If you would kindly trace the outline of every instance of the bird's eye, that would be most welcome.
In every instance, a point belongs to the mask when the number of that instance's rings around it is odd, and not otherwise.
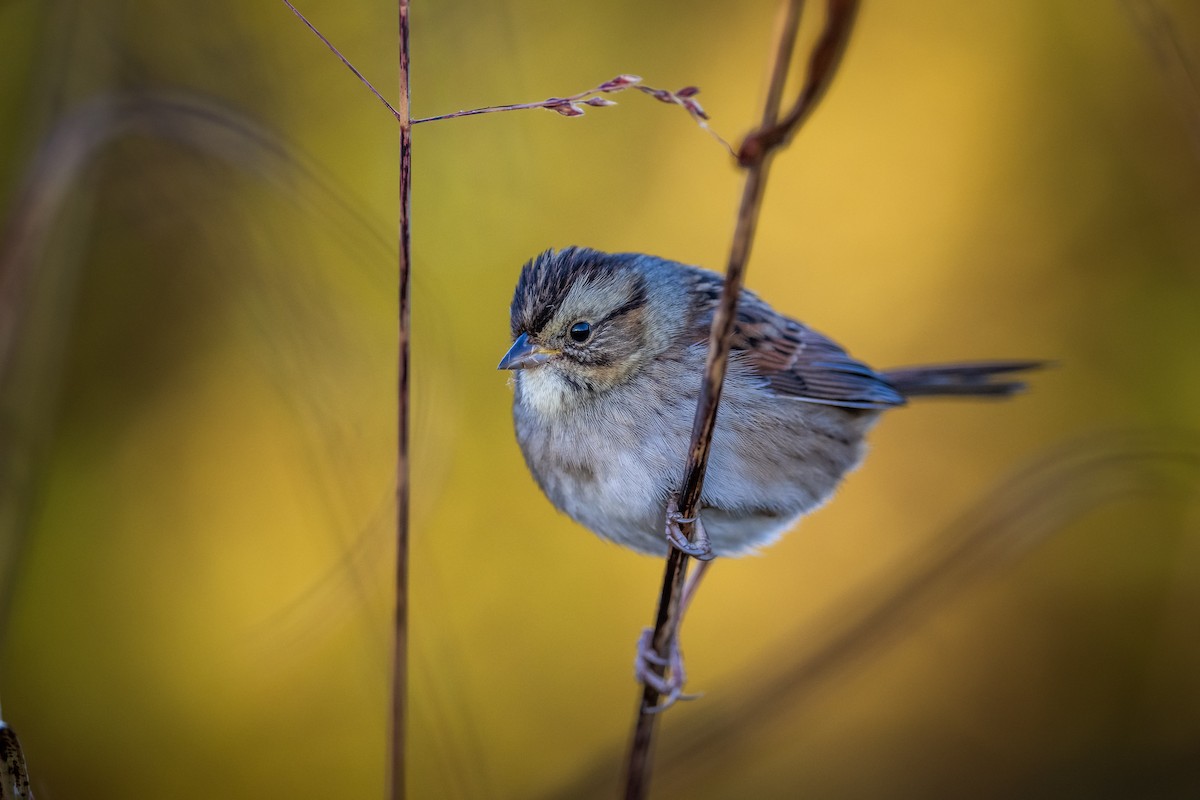
[[[578,343],[584,343],[590,338],[592,330],[590,323],[584,321],[580,321],[573,324],[569,330],[570,339]]]

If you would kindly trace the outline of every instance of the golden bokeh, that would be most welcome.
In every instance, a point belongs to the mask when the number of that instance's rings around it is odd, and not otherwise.
[[[750,287],[877,367],[981,358],[1049,358],[1029,393],[1007,403],[916,402],[880,423],[868,459],[832,502],[768,552],[714,568],[682,631],[691,688],[706,693],[663,717],[655,797],[1188,797],[1200,792],[1200,501],[1200,97],[1181,64],[1200,65],[1200,14],[1184,0],[952,2],[865,3],[844,64],[821,108],[774,166],[747,279]],[[282,4],[14,0],[0,5],[0,166],[7,266],[24,270],[17,348],[0,376],[0,517],[4,579],[0,701],[24,748],[40,797],[379,797],[383,789],[393,542],[397,131],[392,117]],[[663,564],[602,542],[554,511],[528,476],[512,435],[507,377],[494,368],[509,343],[507,308],[521,263],[544,248],[578,244],[723,267],[741,182],[726,152],[682,112],[630,91],[576,120],[533,110],[422,124],[414,130],[410,796],[421,798],[612,797],[638,694],[631,671],[634,643],[654,611]],[[416,116],[577,93],[623,72],[669,90],[695,84],[716,132],[737,141],[758,113],[775,3],[413,2],[412,97]],[[395,96],[395,5],[314,0],[299,7],[386,96]],[[875,602],[895,612],[842,652],[828,644]],[[974,526],[992,525],[960,559],[936,566]],[[804,31],[813,40],[823,5],[812,2]],[[829,671],[796,672],[837,651]],[[894,594],[914,574],[918,595]]]

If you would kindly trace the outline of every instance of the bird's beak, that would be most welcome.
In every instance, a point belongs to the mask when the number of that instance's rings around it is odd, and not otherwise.
[[[560,351],[544,348],[529,341],[528,334],[523,333],[516,340],[498,365],[498,369],[505,370],[519,370],[535,367],[558,355]]]

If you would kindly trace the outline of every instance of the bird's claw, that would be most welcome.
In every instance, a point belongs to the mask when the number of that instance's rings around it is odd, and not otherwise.
[[[716,557],[711,546],[711,542],[698,515],[694,517],[683,517],[673,497],[668,505],[666,513],[666,529],[665,534],[668,541],[672,546],[689,556],[701,561],[709,561]],[[694,523],[694,539],[689,540],[680,527],[680,523]]]
[[[656,651],[653,644],[653,629],[645,628],[639,639],[634,667],[636,679],[663,696],[663,700],[656,705],[645,710],[650,713],[657,713],[665,710],[679,701],[685,701],[699,698],[701,694],[684,694],[683,689],[686,679],[682,655],[676,637],[672,637],[667,657],[660,656]],[[659,674],[655,667],[661,668],[664,674]]]

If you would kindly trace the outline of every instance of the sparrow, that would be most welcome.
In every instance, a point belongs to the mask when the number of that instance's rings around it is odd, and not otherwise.
[[[542,252],[522,267],[510,308],[512,343],[498,369],[514,371],[514,431],[526,464],[544,494],[558,510],[605,539],[646,554],[663,556],[671,544],[699,558],[744,556],[770,544],[830,498],[843,478],[862,461],[865,437],[882,412],[920,396],[1006,397],[1025,387],[1008,376],[1042,365],[1035,361],[1002,361],[873,370],[826,336],[777,311],[748,289],[739,298],[726,375],[692,544],[680,534],[674,502],[681,485],[713,318],[724,279],[716,273],[650,255],[572,247]]]

